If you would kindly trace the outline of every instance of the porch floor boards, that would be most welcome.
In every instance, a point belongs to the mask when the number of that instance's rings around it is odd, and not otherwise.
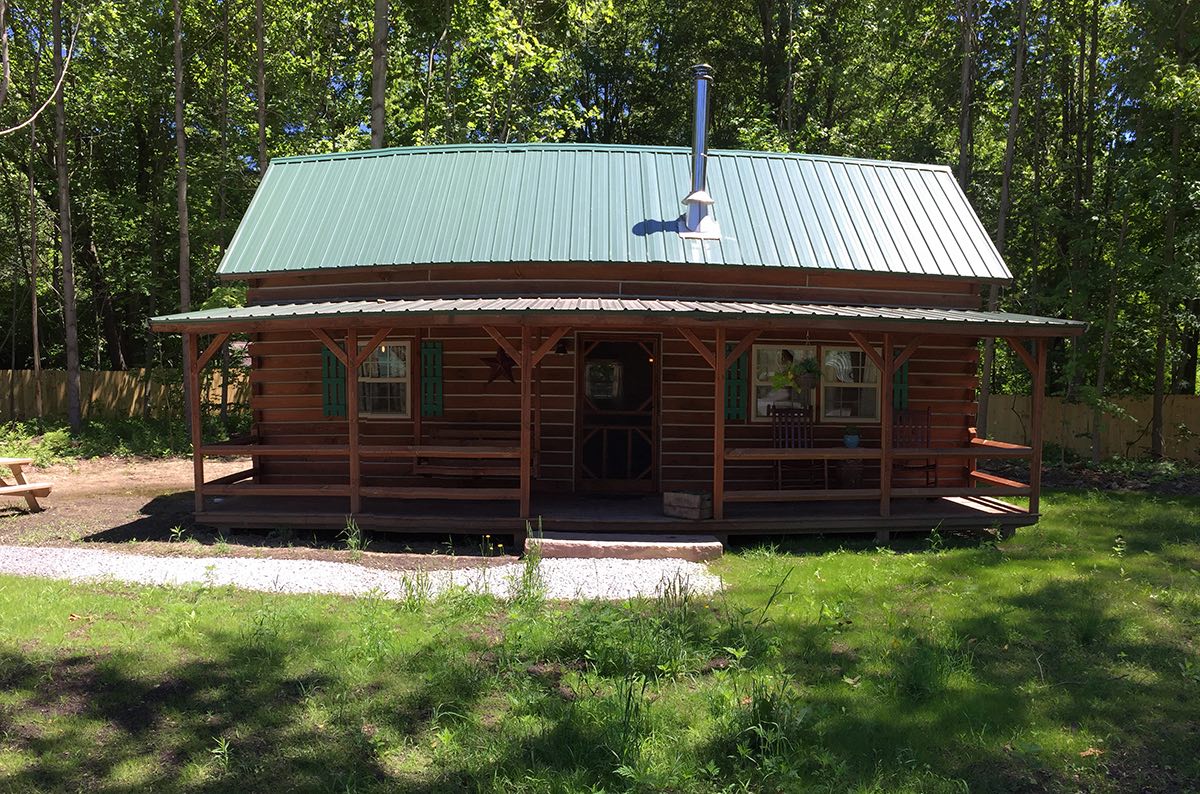
[[[842,501],[795,503],[727,503],[724,519],[696,521],[662,515],[661,495],[622,497],[534,494],[531,524],[546,531],[726,534],[794,534],[928,531],[934,528],[959,529],[1015,528],[1036,523],[1038,515],[992,497],[952,497],[895,500],[890,518],[878,516],[878,502]],[[517,516],[517,506],[511,501],[450,502],[429,500],[392,500],[363,498],[363,510],[354,517],[360,528],[407,533],[507,533],[523,531],[526,522]],[[204,510],[196,514],[197,523],[223,528],[277,528],[342,529],[349,512],[345,497],[307,497],[238,496],[208,499]]]

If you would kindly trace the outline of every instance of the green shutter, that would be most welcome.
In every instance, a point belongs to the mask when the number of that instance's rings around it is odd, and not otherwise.
[[[443,415],[443,342],[435,340],[421,342],[421,417],[439,417]]]
[[[730,364],[726,374],[725,387],[725,419],[730,420],[745,420],[747,416],[747,410],[749,398],[748,378],[749,364],[749,355],[748,350]],[[727,345],[727,354],[732,351],[734,345]]]
[[[895,373],[893,383],[893,410],[904,410],[908,408],[909,402],[908,364],[907,360]]]
[[[347,412],[346,401],[346,373],[345,366],[329,348],[322,347],[322,379],[323,413],[325,417],[345,416]]]

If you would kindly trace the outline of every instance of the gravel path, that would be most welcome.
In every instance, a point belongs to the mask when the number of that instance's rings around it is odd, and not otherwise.
[[[448,570],[393,572],[348,563],[308,560],[161,557],[79,548],[0,546],[0,573],[79,581],[110,580],[153,585],[175,585],[197,583],[279,593],[329,593],[355,596],[375,593],[390,599],[402,600],[417,592],[435,595],[454,585],[507,598],[522,575],[524,566],[520,563]],[[721,581],[702,564],[680,560],[543,559],[539,568],[548,598],[558,600],[615,599],[659,595],[666,584],[679,580],[685,581],[692,592],[711,593],[720,589]]]

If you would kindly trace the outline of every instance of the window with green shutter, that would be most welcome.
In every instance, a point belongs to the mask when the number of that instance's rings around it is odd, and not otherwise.
[[[747,411],[749,396],[749,385],[748,381],[749,367],[749,355],[748,351],[730,363],[726,373],[725,388],[725,419],[730,420],[745,420],[747,416]],[[734,345],[729,344],[726,351],[727,355],[732,351]]]
[[[439,417],[443,415],[443,399],[444,395],[443,378],[443,342],[436,340],[426,340],[421,343],[421,417]]]
[[[907,409],[909,404],[908,368],[909,366],[907,360],[895,372],[893,383],[893,409],[898,411]]]
[[[346,373],[345,366],[329,348],[322,347],[322,379],[323,413],[324,417],[334,417],[345,416],[347,412],[346,401]]]

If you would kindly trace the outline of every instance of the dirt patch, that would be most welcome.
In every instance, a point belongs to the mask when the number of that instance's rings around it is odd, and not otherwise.
[[[339,562],[351,562],[386,570],[436,570],[513,562],[513,556],[481,557],[476,548],[447,548],[443,540],[405,537],[401,542],[374,535],[369,551],[354,553],[341,549],[335,533],[290,533],[251,531],[220,535],[194,525],[192,518],[192,462],[188,459],[138,459],[106,458],[36,469],[32,476],[54,483],[51,496],[38,500],[45,509],[38,513],[26,512],[24,500],[0,497],[0,545],[71,546],[81,544],[132,553],[192,558],[220,556],[280,559],[308,559]],[[205,473],[210,480],[243,470],[250,464],[245,460],[206,460]]]
[[[1148,493],[1169,496],[1200,496],[1200,472],[1190,471],[1167,475],[1144,472],[1125,472],[1097,469],[1082,463],[1048,466],[1043,469],[1042,486],[1046,488],[1097,490],[1113,492]],[[1029,469],[1027,463],[1014,461],[988,461],[982,468],[989,472],[1027,483]]]

